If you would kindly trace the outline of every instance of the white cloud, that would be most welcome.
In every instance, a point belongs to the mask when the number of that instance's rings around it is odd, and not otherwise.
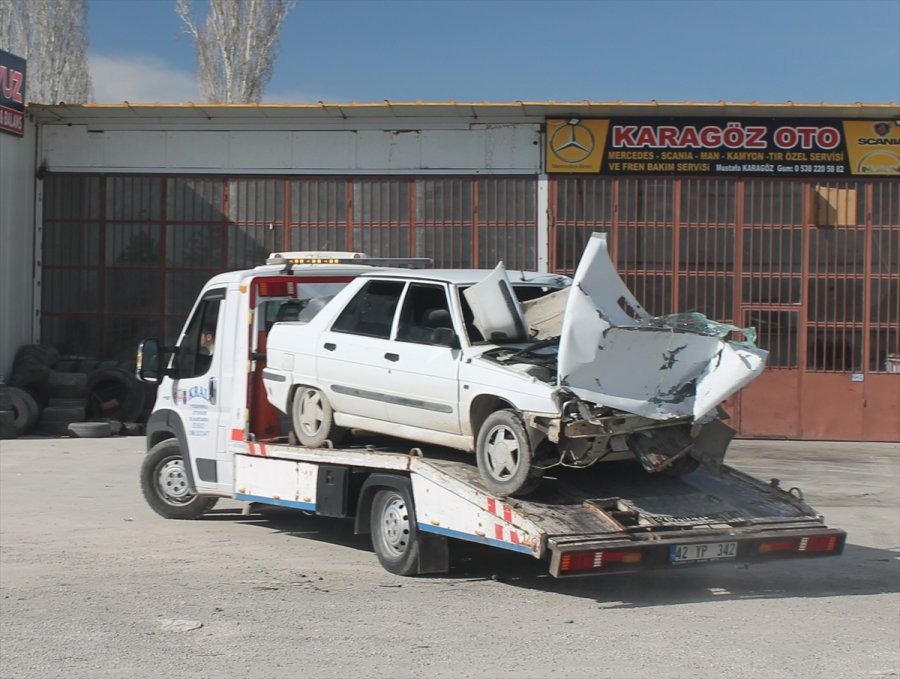
[[[125,101],[132,103],[175,103],[198,102],[200,97],[194,73],[179,68],[156,56],[135,54],[124,56],[114,56],[89,54],[89,65],[96,103],[121,103]]]

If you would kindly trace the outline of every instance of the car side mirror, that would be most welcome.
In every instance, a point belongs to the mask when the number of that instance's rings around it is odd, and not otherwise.
[[[440,327],[432,330],[431,343],[438,346],[444,346],[456,349],[459,348],[459,343],[457,335],[452,328]]]
[[[159,341],[155,338],[149,338],[141,341],[138,348],[136,359],[136,375],[138,379],[144,382],[154,384],[158,384],[161,378],[161,354]]]

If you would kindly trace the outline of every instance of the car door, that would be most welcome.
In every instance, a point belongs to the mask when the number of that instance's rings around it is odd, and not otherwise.
[[[390,420],[396,424],[454,434],[460,433],[459,399],[459,386],[458,377],[461,352],[453,338],[458,337],[453,324],[446,286],[437,284],[410,282],[404,296],[398,319],[395,338],[390,349],[386,354],[388,378],[385,386],[390,391],[387,406]]]
[[[368,281],[346,305],[329,329],[319,335],[316,348],[316,362],[318,383],[337,412],[388,422],[387,398],[388,358],[391,348],[390,336],[395,312],[404,286],[404,281],[372,279]]]

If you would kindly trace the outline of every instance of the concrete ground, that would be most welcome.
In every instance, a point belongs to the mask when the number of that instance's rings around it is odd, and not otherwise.
[[[452,544],[453,571],[438,577],[400,578],[381,570],[366,537],[352,535],[351,523],[286,512],[240,516],[240,504],[223,500],[207,518],[191,522],[165,521],[146,507],[137,482],[144,444],[141,438],[94,439],[37,439],[0,441],[0,675],[3,679],[62,677],[674,677],[900,677],[900,444],[873,444],[736,441],[727,462],[766,480],[777,476],[785,487],[798,486],[830,525],[849,531],[847,547],[843,556],[754,566],[715,565],[683,570],[571,580],[550,579],[545,564],[525,556],[459,543]]]

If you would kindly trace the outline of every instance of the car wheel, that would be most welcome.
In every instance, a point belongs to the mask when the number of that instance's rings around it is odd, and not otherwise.
[[[412,504],[406,492],[391,488],[378,491],[374,496],[371,514],[371,531],[373,547],[380,563],[388,571],[397,575],[407,576],[418,574],[418,546],[414,512]]]
[[[144,459],[141,469],[141,486],[144,497],[152,509],[163,517],[173,519],[197,519],[216,504],[218,498],[197,495],[190,485],[179,443],[176,439],[167,439],[152,447]]]
[[[318,389],[311,387],[299,387],[294,396],[292,406],[292,418],[294,432],[301,445],[312,448],[320,447],[328,440],[337,445],[343,438],[345,430],[334,425],[333,416],[333,410],[325,395]]]
[[[516,411],[507,409],[495,412],[488,417],[480,428],[476,444],[476,459],[479,470],[489,490],[498,495],[510,496],[515,495],[523,496],[534,490],[540,483],[543,470],[533,466],[534,452],[526,429],[521,417]]]

